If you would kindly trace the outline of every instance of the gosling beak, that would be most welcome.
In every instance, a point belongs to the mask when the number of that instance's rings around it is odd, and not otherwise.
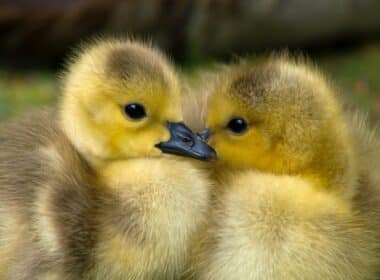
[[[182,123],[167,122],[167,127],[170,133],[171,137],[168,142],[161,142],[155,145],[155,146],[163,152],[166,153],[189,157],[205,161],[218,159],[215,150],[208,145],[202,138],[190,130],[187,126]]]
[[[197,133],[197,134],[202,140],[207,142],[209,139],[211,135],[211,130],[209,129],[205,129]]]

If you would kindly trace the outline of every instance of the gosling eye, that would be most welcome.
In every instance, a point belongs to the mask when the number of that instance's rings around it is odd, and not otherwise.
[[[142,105],[138,103],[132,103],[125,105],[123,108],[125,114],[131,119],[136,120],[140,120],[146,117],[146,111],[143,105]]]
[[[227,125],[227,129],[228,129],[233,132],[237,134],[240,134],[246,131],[248,127],[248,125],[246,121],[242,118],[237,117],[230,120]]]

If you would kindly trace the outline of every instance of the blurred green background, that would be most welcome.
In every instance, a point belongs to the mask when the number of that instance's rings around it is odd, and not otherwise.
[[[53,0],[26,0],[22,1],[1,1],[0,6],[0,119],[10,118],[35,106],[42,106],[55,103],[59,94],[59,75],[62,63],[69,50],[80,42],[95,35],[130,35],[151,40],[174,58],[179,67],[189,74],[200,66],[204,67],[213,62],[228,61],[235,56],[258,56],[285,48],[309,56],[338,87],[351,103],[360,110],[367,113],[374,124],[380,123],[380,18],[378,14],[380,2],[371,0],[360,2],[352,0],[332,1],[323,1],[319,2],[308,0],[281,1],[225,0],[221,1],[205,0],[188,1],[148,0],[143,1],[97,0]]]
[[[380,45],[368,45],[368,46],[348,51],[323,55],[317,57],[313,59],[317,64],[337,85],[344,95],[363,112],[368,112],[370,119],[375,123],[380,123]],[[42,106],[54,103],[59,95],[59,85],[58,72],[51,70],[10,71],[4,68],[0,70],[0,118],[5,118],[10,117],[25,111],[34,106]],[[197,65],[192,65],[188,72],[195,70]]]

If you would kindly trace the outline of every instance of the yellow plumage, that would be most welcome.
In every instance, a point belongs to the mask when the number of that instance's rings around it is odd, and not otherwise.
[[[209,221],[209,229],[205,231],[194,251],[189,273],[196,279],[349,279],[379,279],[380,249],[380,193],[378,140],[357,122],[346,116],[340,105],[334,89],[317,70],[303,62],[280,57],[276,57],[258,63],[242,62],[220,71],[206,97],[194,95],[201,100],[206,100],[199,112],[206,111],[204,127],[210,128],[211,134],[209,142],[217,151],[219,160],[214,166],[216,185],[214,205]],[[188,111],[186,122],[194,122],[193,127],[199,127],[199,119],[193,119]],[[194,114],[195,107],[183,107]]]
[[[177,153],[198,158],[206,158],[214,153],[180,122],[182,118],[179,83],[173,68],[164,56],[155,49],[135,42],[111,40],[94,43],[84,48],[73,60],[64,79],[62,96],[57,110],[53,109],[39,111],[1,125],[0,136],[0,279],[172,279],[181,275],[194,237],[204,220],[209,200],[209,181],[205,173],[195,167],[192,161],[162,153]],[[201,147],[204,154],[198,152],[196,147]]]

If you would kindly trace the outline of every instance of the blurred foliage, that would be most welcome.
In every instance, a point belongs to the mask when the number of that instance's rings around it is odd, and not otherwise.
[[[0,118],[11,117],[21,112],[28,110],[32,107],[45,105],[53,103],[56,99],[58,90],[57,82],[53,73],[45,72],[36,72],[20,73],[8,72],[4,69],[0,69]]]
[[[149,38],[179,61],[183,62],[212,57],[225,57],[233,53],[242,54],[252,51],[260,51],[275,48],[313,48],[325,45],[333,46],[337,43],[356,41],[362,42],[366,39],[377,38],[380,33],[380,0],[341,0],[337,1],[293,0],[177,0],[128,0],[2,0],[0,4],[0,59],[11,65],[56,65],[72,47],[80,41],[97,36],[131,36],[143,39]]]
[[[375,123],[380,123],[380,45],[372,45],[352,51],[341,52],[318,56],[314,59],[319,66],[342,91],[355,106],[362,111],[369,112],[370,119]],[[39,106],[54,103],[58,95],[58,84],[55,73],[50,72],[41,72],[35,71],[22,73],[18,72],[11,72],[4,69],[0,69],[0,118],[11,117],[34,106]],[[193,65],[184,69],[185,73],[190,74],[198,67]]]
[[[361,110],[369,113],[370,118],[376,123],[380,123],[380,46],[368,46],[352,53],[323,57],[319,62],[319,63],[323,70],[328,73],[330,77],[350,100]]]

